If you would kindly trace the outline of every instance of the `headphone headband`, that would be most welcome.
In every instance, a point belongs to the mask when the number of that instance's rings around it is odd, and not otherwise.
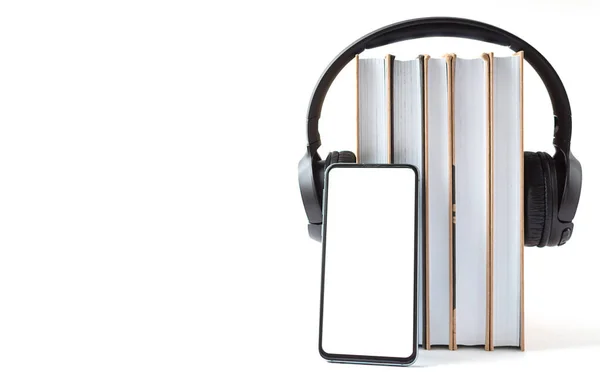
[[[467,19],[446,17],[432,17],[415,19],[392,24],[379,29],[357,40],[340,53],[329,65],[320,78],[312,94],[307,116],[307,127],[308,151],[311,155],[315,154],[321,143],[318,128],[318,122],[326,95],[332,83],[344,67],[357,55],[365,50],[378,47],[397,42],[420,38],[440,36],[465,38],[487,42],[509,47],[514,51],[523,51],[525,59],[541,78],[549,94],[555,118],[554,135],[554,146],[563,153],[567,162],[570,158],[570,144],[572,124],[571,117],[571,110],[567,94],[563,84],[555,70],[545,58],[534,48],[526,42],[514,35],[497,27],[477,21]]]
[[[322,189],[319,182],[322,177],[322,163],[317,151],[321,144],[318,128],[318,123],[324,101],[329,88],[342,69],[357,55],[366,50],[397,42],[433,36],[456,37],[477,40],[508,47],[515,51],[523,51],[524,58],[537,73],[546,87],[552,103],[554,115],[554,137],[553,141],[556,151],[552,159],[555,165],[556,174],[558,207],[555,222],[555,227],[564,231],[571,230],[580,195],[582,178],[581,165],[572,153],[570,145],[572,130],[571,108],[565,88],[557,73],[547,60],[533,47],[513,34],[494,26],[469,19],[442,17],[416,19],[395,23],[379,29],[357,40],[340,53],[329,65],[320,78],[312,94],[307,115],[307,152],[299,164],[299,180],[303,199],[313,236],[317,236],[322,217],[321,197]]]

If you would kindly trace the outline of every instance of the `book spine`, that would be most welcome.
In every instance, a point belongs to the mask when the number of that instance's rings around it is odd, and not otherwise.
[[[360,140],[359,131],[360,133],[359,126],[360,119],[359,106],[359,100],[360,96],[359,89],[359,64],[360,62],[358,53],[355,57],[356,70],[355,74],[356,86],[356,96],[355,100],[356,110],[356,149],[355,153],[356,157],[356,163],[360,163]]]
[[[386,79],[387,101],[386,105],[387,107],[387,131],[388,149],[388,153],[387,157],[388,163],[392,164],[394,152],[393,151],[393,118],[394,114],[393,111],[394,99],[393,95],[394,59],[393,55],[388,54],[386,57]]]
[[[455,293],[456,271],[456,212],[455,189],[455,166],[454,133],[454,74],[455,60],[456,56],[453,54],[446,55],[448,90],[448,105],[449,141],[449,156],[451,175],[449,176],[450,180],[450,200],[451,204],[449,208],[451,212],[450,233],[450,260],[449,264],[450,268],[449,272],[450,278],[450,288],[449,292],[450,296],[449,300],[450,306],[449,350],[457,350],[456,333],[456,297]]]
[[[520,116],[519,123],[521,139],[520,140],[520,152],[521,170],[520,174],[521,178],[520,196],[520,218],[521,222],[520,243],[520,295],[520,347],[521,351],[525,351],[525,339],[524,330],[525,326],[524,313],[524,177],[524,136],[523,132],[524,110],[523,111],[524,91],[523,89],[524,85],[524,68],[523,64],[524,58],[524,51],[520,51],[516,53],[519,57],[519,71],[520,77],[519,81],[520,99]]]
[[[428,350],[431,349],[430,329],[430,305],[429,301],[430,291],[430,282],[429,265],[430,261],[429,254],[429,219],[427,214],[428,210],[429,192],[429,168],[428,145],[429,141],[428,132],[428,114],[429,110],[428,97],[428,62],[430,57],[427,55],[420,56],[422,98],[421,99],[422,103],[423,145],[422,151],[423,165],[423,185],[424,189],[423,200],[423,221],[424,225],[423,244],[423,248],[424,252],[423,256],[424,264],[423,268],[424,280],[424,290],[423,294],[424,306],[424,314],[423,318],[424,322],[423,348]]]
[[[494,59],[493,52],[482,56],[485,62],[485,89],[487,97],[486,104],[486,121],[487,125],[486,130],[486,135],[488,147],[486,168],[488,185],[486,192],[487,216],[486,268],[486,326],[485,349],[489,351],[494,350],[493,337],[493,325],[494,320],[493,313],[494,309],[493,296],[494,276],[493,272],[494,268],[493,227],[493,221],[494,209],[493,200],[494,178],[494,159],[493,161],[494,150],[493,127],[494,129],[493,114],[494,107],[493,88],[493,63]]]

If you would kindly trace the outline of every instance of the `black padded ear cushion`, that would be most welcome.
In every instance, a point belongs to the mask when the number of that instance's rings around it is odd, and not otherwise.
[[[341,163],[356,163],[356,157],[353,152],[349,151],[340,151],[339,154],[338,162]]]
[[[354,154],[350,151],[332,151],[328,156],[327,155],[325,168],[332,164],[339,163],[354,163],[356,162],[356,158]]]
[[[542,164],[542,159],[537,153],[531,152],[524,152],[524,212],[525,246],[540,246],[544,232],[544,228],[546,223],[547,207],[547,191],[545,175]]]
[[[330,152],[327,157],[326,160],[325,168],[326,168],[332,164],[336,163],[338,162],[339,154],[337,151],[332,151],[334,152]]]
[[[558,210],[558,192],[556,168],[554,159],[548,154],[544,152],[538,152],[538,153],[542,159],[542,165],[544,172],[546,188],[546,222],[544,228],[544,232],[542,236],[542,240],[539,246],[556,246],[560,239],[562,232],[557,233],[553,224],[557,218]]]

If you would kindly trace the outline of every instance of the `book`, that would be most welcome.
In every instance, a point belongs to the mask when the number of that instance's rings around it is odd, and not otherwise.
[[[362,163],[390,163],[415,165],[418,171],[420,193],[418,197],[418,239],[420,270],[418,281],[418,343],[426,349],[439,345],[453,350],[461,346],[482,346],[488,351],[500,346],[524,348],[523,277],[523,104],[522,53],[504,58],[485,53],[475,58],[465,58],[450,54],[436,59],[424,54],[412,60],[399,60],[391,55],[381,58],[356,58],[357,92],[357,162]]]
[[[426,211],[425,234],[425,281],[426,321],[425,326],[426,338],[424,347],[428,350],[431,346],[450,345],[451,309],[451,227],[452,222],[451,205],[451,184],[452,179],[451,168],[451,130],[449,118],[449,92],[447,64],[446,59],[426,56],[424,60],[424,123],[425,143],[424,173],[425,177],[424,191]]]
[[[456,345],[486,345],[486,336],[487,268],[489,224],[489,204],[488,200],[489,186],[488,172],[489,156],[489,120],[488,116],[489,96],[489,76],[488,72],[489,58],[485,55],[479,58],[467,59],[454,57],[452,61],[454,72],[453,90],[454,100],[454,131],[455,243],[455,255],[456,273],[455,282],[456,304]]]
[[[492,107],[491,124],[491,182],[492,190],[491,237],[490,312],[491,319],[490,332],[490,349],[501,346],[519,347],[524,350],[524,329],[523,260],[524,239],[523,206],[524,202],[523,129],[523,52],[513,56],[495,57],[491,55],[491,78],[492,83],[491,98]]]

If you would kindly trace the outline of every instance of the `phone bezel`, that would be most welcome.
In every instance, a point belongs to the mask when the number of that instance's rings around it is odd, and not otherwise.
[[[407,366],[413,364],[416,360],[418,351],[417,340],[418,333],[417,330],[418,321],[417,317],[418,313],[417,309],[418,287],[418,193],[419,183],[418,170],[414,165],[406,164],[366,164],[344,163],[337,163],[329,166],[325,171],[323,201],[322,249],[321,285],[320,304],[319,339],[319,353],[325,359],[332,362],[402,366]],[[323,318],[325,269],[326,258],[327,224],[327,220],[329,172],[335,168],[394,168],[411,169],[414,174],[415,193],[414,202],[414,247],[413,314],[413,329],[412,352],[410,356],[406,357],[396,357],[330,353],[326,352],[322,346]]]

